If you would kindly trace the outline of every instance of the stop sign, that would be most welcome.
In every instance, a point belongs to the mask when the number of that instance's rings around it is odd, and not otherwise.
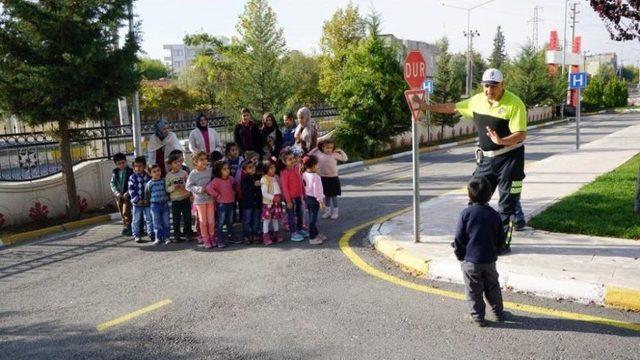
[[[404,70],[404,77],[406,81],[411,89],[416,89],[421,88],[424,82],[426,75],[426,63],[420,51],[411,51],[407,56],[405,61]]]

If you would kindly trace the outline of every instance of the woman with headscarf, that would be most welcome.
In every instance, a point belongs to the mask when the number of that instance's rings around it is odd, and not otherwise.
[[[262,142],[264,149],[264,155],[268,157],[274,156],[278,157],[280,154],[280,150],[282,146],[283,140],[283,136],[281,131],[277,125],[275,118],[273,114],[268,112],[263,115],[261,130]]]
[[[159,119],[154,125],[154,134],[150,136],[147,146],[147,156],[148,160],[146,164],[150,165],[157,164],[161,170],[162,178],[164,178],[166,174],[166,168],[165,163],[170,153],[175,150],[185,151],[177,136],[174,132],[169,131],[169,124],[167,120],[163,119]]]
[[[306,107],[302,107],[297,111],[298,125],[294,134],[295,142],[294,147],[300,148],[305,153],[316,147],[318,141],[317,130],[315,122],[311,117],[311,111]]]
[[[205,115],[201,113],[196,120],[196,128],[192,130],[189,136],[189,149],[191,153],[195,153],[199,151],[204,151],[208,154],[216,150],[217,150],[223,153],[221,140],[216,130],[208,126],[208,120]]]

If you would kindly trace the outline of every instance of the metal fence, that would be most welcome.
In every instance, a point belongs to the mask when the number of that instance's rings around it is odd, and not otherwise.
[[[0,181],[29,181],[44,178],[61,172],[61,160],[59,144],[52,132],[42,130],[26,133],[0,134]],[[90,160],[109,159],[115,154],[120,152],[129,155],[133,154],[133,142],[131,125],[112,125],[105,122],[100,126],[95,126],[73,129],[71,135],[72,158],[75,165]],[[334,129],[338,113],[335,108],[311,109],[312,115],[319,127],[321,135]],[[221,116],[209,118],[209,123],[220,135],[222,142],[228,142],[233,141],[233,126],[237,122],[227,117]],[[169,120],[171,131],[175,132],[180,140],[186,140],[195,126],[195,120],[183,120],[175,121]],[[147,138],[154,133],[153,123],[143,123],[142,128],[142,136]]]

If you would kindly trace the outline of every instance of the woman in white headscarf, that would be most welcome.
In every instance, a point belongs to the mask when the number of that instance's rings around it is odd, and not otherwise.
[[[166,174],[166,169],[165,162],[169,155],[174,150],[184,151],[184,149],[175,133],[170,131],[168,121],[164,119],[159,119],[154,126],[155,133],[150,136],[147,146],[147,164],[150,165],[155,164],[159,165],[162,173],[162,177],[164,178]]]
[[[195,153],[199,151],[204,151],[208,154],[216,150],[224,154],[222,150],[222,144],[219,136],[216,130],[208,126],[208,120],[204,114],[200,114],[196,121],[196,128],[192,130],[189,136],[189,149],[191,153]]]

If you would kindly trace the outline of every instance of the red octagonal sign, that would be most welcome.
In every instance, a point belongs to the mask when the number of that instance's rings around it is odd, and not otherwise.
[[[426,77],[426,63],[420,51],[411,51],[407,56],[405,61],[404,70],[404,77],[406,81],[411,89],[421,89]]]

